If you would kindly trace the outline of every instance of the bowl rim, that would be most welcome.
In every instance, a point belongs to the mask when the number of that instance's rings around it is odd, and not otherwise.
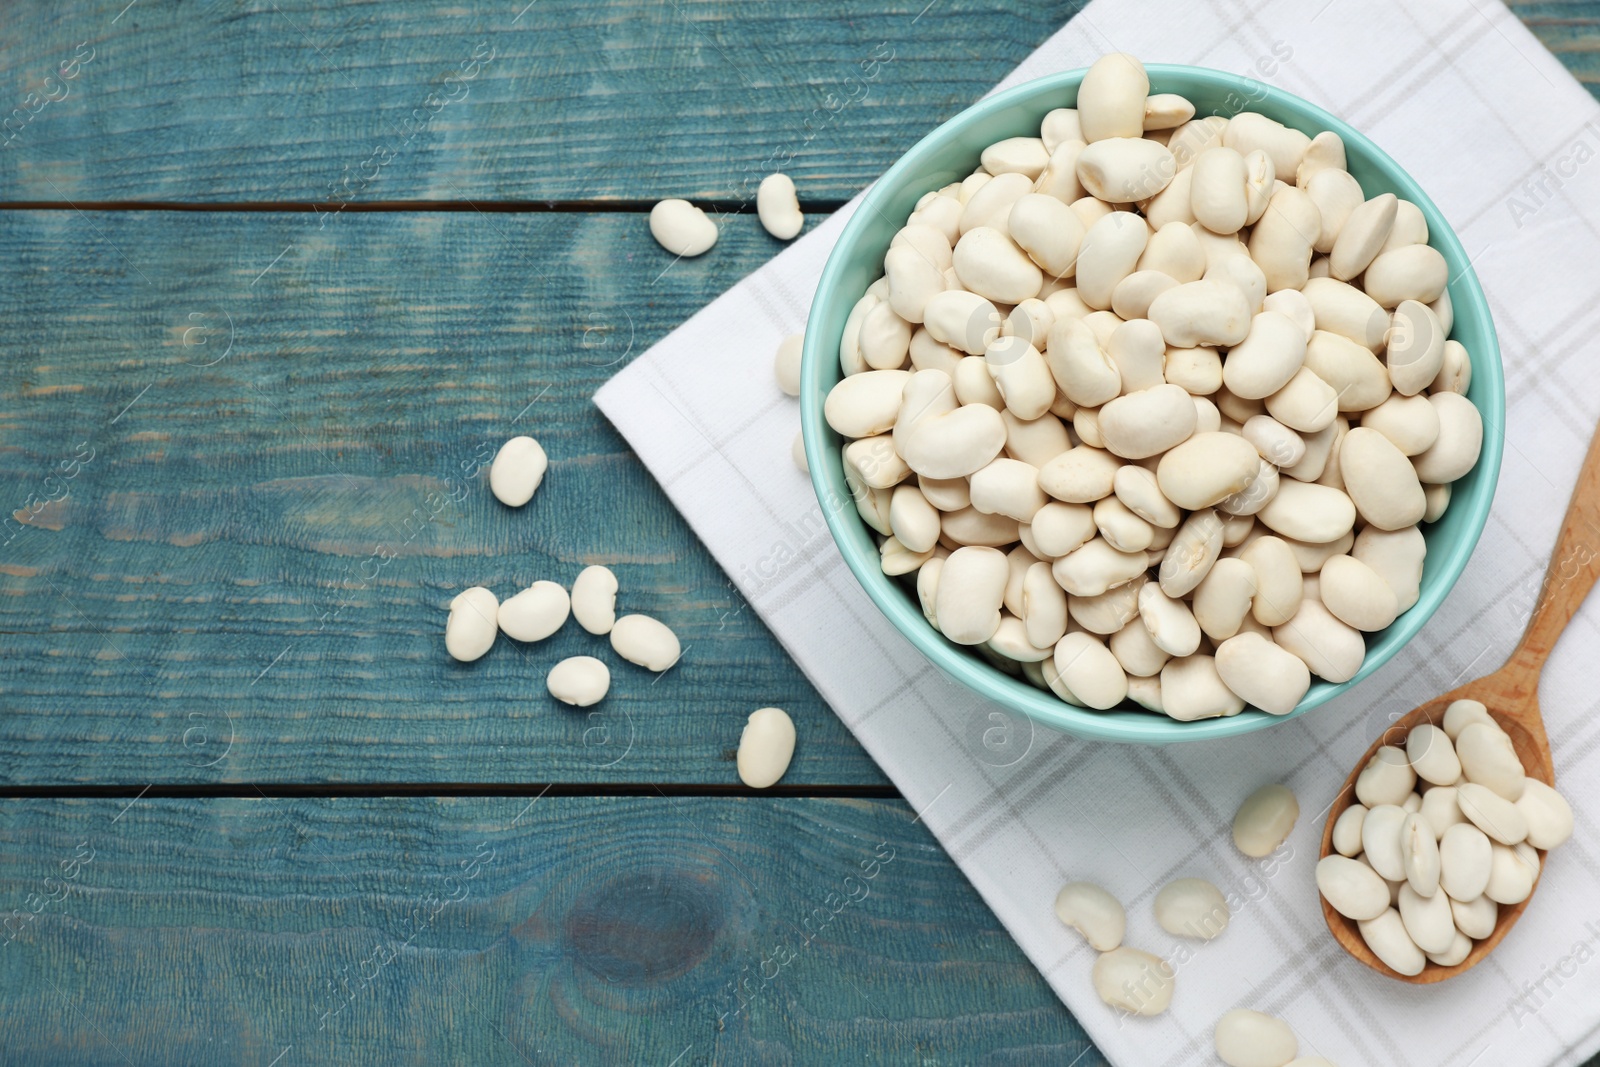
[[[845,542],[846,523],[862,524],[851,501],[828,482],[830,458],[822,402],[826,394],[822,360],[837,362],[836,340],[824,348],[819,318],[865,229],[910,172],[921,170],[947,149],[945,142],[993,113],[1055,93],[1075,92],[1087,68],[1049,74],[980,99],[924,136],[869,187],[829,253],[808,315],[802,359],[801,418],[805,454],[812,484],[835,546],[877,610],[937,668],[983,699],[1028,716],[1032,721],[1085,739],[1160,744],[1234,737],[1289,721],[1348,691],[1383,666],[1421,630],[1453,588],[1481,537],[1495,494],[1504,446],[1504,376],[1497,336],[1486,297],[1471,262],[1448,219],[1410,174],[1370,138],[1328,111],[1300,97],[1239,74],[1183,64],[1145,64],[1154,93],[1169,79],[1209,81],[1218,89],[1244,90],[1252,96],[1238,110],[1256,110],[1281,119],[1284,113],[1337,134],[1384,175],[1397,194],[1418,205],[1429,222],[1429,243],[1444,253],[1448,262],[1466,265],[1452,282],[1466,285],[1469,302],[1452,301],[1458,322],[1467,306],[1484,319],[1486,343],[1470,354],[1475,386],[1482,375],[1487,391],[1476,403],[1483,421],[1483,443],[1474,473],[1486,486],[1481,499],[1473,499],[1466,529],[1443,549],[1440,576],[1389,628],[1399,627],[1400,638],[1375,655],[1370,647],[1357,674],[1345,682],[1314,689],[1290,712],[1280,716],[1249,707],[1234,716],[1185,721],[1122,706],[1102,712],[1074,705],[1003,672],[948,641],[908,604],[875,559],[865,560]]]

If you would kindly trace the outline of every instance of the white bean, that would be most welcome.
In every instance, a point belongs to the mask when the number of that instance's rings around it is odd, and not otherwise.
[[[1498,725],[1489,713],[1485,705],[1479,701],[1468,699],[1461,699],[1452,702],[1447,708],[1442,724],[1443,728],[1452,741],[1457,740],[1464,729],[1471,724],[1480,722],[1499,730]]]
[[[1386,336],[1391,332],[1391,314],[1361,290],[1345,282],[1330,278],[1315,278],[1307,281],[1301,291],[1312,309],[1315,329],[1344,337],[1374,353],[1385,350]]]
[[[1288,181],[1295,175],[1311,143],[1311,138],[1304,133],[1260,114],[1246,111],[1233,115],[1223,132],[1223,143],[1245,154],[1258,150],[1263,151],[1272,159],[1276,172]]]
[[[1417,602],[1420,591],[1420,582],[1426,551],[1426,542],[1419,529],[1414,527],[1395,531],[1383,531],[1369,526],[1356,537],[1350,553],[1381,576],[1395,593],[1399,611],[1405,611]]]
[[[1304,192],[1292,186],[1282,185],[1273,192],[1266,211],[1252,229],[1249,244],[1250,257],[1260,266],[1265,276],[1267,291],[1298,289],[1307,284],[1313,245],[1320,232],[1320,214],[1316,205]]]
[[[1188,605],[1182,600],[1169,597],[1155,584],[1146,584],[1140,591],[1138,601],[1140,618],[1156,646],[1174,657],[1185,657],[1198,651],[1201,638],[1201,630]]]
[[[1362,852],[1361,831],[1368,808],[1359,803],[1352,803],[1336,818],[1332,836],[1332,844],[1338,854],[1344,857],[1356,857]]]
[[[1124,394],[1156,388],[1164,384],[1163,370],[1166,346],[1158,327],[1147,319],[1137,318],[1132,321],[1122,322],[1113,330],[1105,346],[1108,355],[1118,370],[1121,390]]]
[[[1164,130],[1176,128],[1191,120],[1195,113],[1195,106],[1179,94],[1163,93],[1148,96],[1145,103],[1144,130]]]
[[[530,500],[541,483],[548,466],[547,454],[533,437],[519,436],[510,439],[499,449],[491,465],[489,477],[491,490],[497,499],[508,506],[521,507]]]
[[[717,225],[701,209],[682,199],[665,199],[654,205],[649,215],[649,226],[653,237],[667,251],[679,257],[693,257],[708,251],[716,242],[718,235]]]
[[[1207,508],[1244,489],[1255,477],[1261,464],[1260,456],[1249,442],[1230,433],[1216,432],[1193,435],[1164,453],[1157,466],[1157,480],[1162,493],[1177,506],[1193,511]]]
[[[462,662],[472,662],[483,656],[493,644],[498,632],[498,600],[491,591],[483,587],[470,587],[451,600],[445,631],[446,651],[455,659]]]
[[[1219,145],[1207,149],[1194,158],[1191,206],[1196,220],[1210,231],[1220,234],[1235,234],[1246,225],[1249,211],[1248,195],[1246,187],[1247,171],[1244,155],[1232,148]]]
[[[1117,284],[1134,271],[1138,260],[1146,248],[1150,232],[1149,225],[1143,217],[1127,211],[1112,211],[1089,226],[1086,231],[1076,259],[1076,286],[1078,297],[1093,309],[1101,310],[1110,309],[1112,294]]]
[[[1074,632],[1067,634],[1056,644],[1053,657],[1053,668],[1070,690],[1088,707],[1098,710],[1113,708],[1127,696],[1127,677],[1121,666],[1107,647],[1088,633]]]
[[[1013,205],[1022,197],[1033,191],[1034,180],[1023,173],[1009,173],[1000,175],[987,182],[970,197],[960,209],[958,233],[949,234],[952,246],[960,235],[980,226],[1004,227]]]
[[[679,640],[670,628],[656,619],[640,614],[628,614],[617,619],[609,635],[613,649],[626,660],[656,672],[662,672],[675,665],[681,653]]]
[[[1481,450],[1483,431],[1482,417],[1475,405],[1460,394],[1452,392],[1436,392],[1427,397],[1438,415],[1440,429],[1435,443],[1412,460],[1419,478],[1424,482],[1441,484],[1453,482],[1466,474],[1475,464]]]
[[[964,406],[948,413],[928,417],[917,422],[901,443],[901,454],[910,468],[921,476],[936,479],[965,478],[985,466],[999,454],[1005,443],[1005,424],[997,410],[986,405],[978,404]]]
[[[1455,739],[1456,751],[1462,765],[1462,773],[1467,782],[1482,784],[1509,801],[1519,800],[1524,790],[1526,779],[1524,768],[1509,737],[1495,723],[1470,723],[1462,729]]]
[[[1437,893],[1440,867],[1437,837],[1425,816],[1418,812],[1409,812],[1400,827],[1401,854],[1404,873],[1410,889],[1423,897],[1433,897]],[[1402,907],[1402,918],[1406,914]]]
[[[1481,895],[1473,900],[1464,902],[1450,898],[1452,916],[1457,929],[1463,934],[1473,939],[1484,939],[1492,934],[1498,921],[1498,905],[1488,897]]]
[[[1412,300],[1427,304],[1438,298],[1444,289],[1449,277],[1449,268],[1442,254],[1427,244],[1411,244],[1381,252],[1367,267],[1362,277],[1364,290],[1384,308],[1394,308],[1403,301]]]
[[[1171,658],[1170,654],[1157,646],[1151,638],[1148,630],[1142,621],[1135,620],[1113,633],[1108,641],[1110,649],[1130,679],[1138,677],[1147,678],[1156,676]]]
[[[1531,894],[1540,872],[1537,853],[1525,854],[1519,850],[1514,850],[1506,845],[1496,842],[1491,845],[1490,877],[1486,883],[1483,895],[1501,905],[1512,905],[1520,903]]]
[[[1192,721],[1196,719],[1231,716],[1243,710],[1245,701],[1226,687],[1218,673],[1213,656],[1199,653],[1170,661],[1161,670],[1161,690],[1164,709],[1169,716],[1180,721]]]
[[[1342,915],[1359,921],[1375,919],[1389,908],[1389,890],[1384,881],[1369,865],[1359,860],[1341,855],[1330,855],[1320,859],[1315,868],[1315,878],[1319,891],[1334,909]]]
[[[1158,957],[1143,951],[1121,946],[1103,954],[1097,959],[1092,970],[1092,982],[1097,993],[1105,1003],[1119,1010],[1143,1016],[1160,1015],[1170,1004],[1175,982],[1175,971],[1170,964]]]
[[[759,221],[769,234],[781,240],[789,240],[798,235],[804,225],[804,220],[793,181],[788,176],[781,173],[773,173],[762,180],[757,191],[757,209]]]
[[[1461,772],[1461,764],[1455,753],[1452,741],[1444,730],[1430,723],[1425,723],[1412,728],[1406,740],[1407,759],[1422,781],[1440,786],[1453,786],[1458,782]]]
[[[962,350],[971,355],[981,355],[989,343],[1000,335],[1003,318],[993,304],[982,296],[959,289],[948,289],[930,296],[924,307],[924,325],[934,339]]]
[[[1392,390],[1386,368],[1369,349],[1341,335],[1317,329],[1313,333],[1306,351],[1305,366],[1336,391],[1339,411],[1356,412],[1375,407],[1391,395]]]
[[[1535,778],[1526,778],[1522,795],[1515,803],[1518,812],[1523,816],[1527,826],[1526,842],[1537,849],[1546,850],[1557,847],[1570,838],[1574,828],[1574,815],[1567,800],[1550,786]]]
[[[1280,1019],[1249,1009],[1232,1009],[1219,1019],[1214,1030],[1214,1047],[1220,1059],[1231,1067],[1284,1067],[1298,1054],[1298,1043],[1292,1029]]]
[[[1193,591],[1192,609],[1203,632],[1215,642],[1224,642],[1238,634],[1245,617],[1250,614],[1252,600],[1256,594],[1257,585],[1255,571],[1250,564],[1239,558],[1218,558]],[[1219,671],[1227,682],[1227,670],[1219,662]]]
[[[1171,152],[1159,142],[1139,136],[1102,138],[1089,143],[1077,156],[1076,171],[1080,183],[1089,194],[1109,203],[1129,203],[1149,199],[1165,189],[1176,172],[1176,165]]]
[[[1164,886],[1154,898],[1153,907],[1158,924],[1172,935],[1208,940],[1214,939],[1226,929],[1230,919],[1230,911],[1223,895],[1211,882],[1198,878],[1179,878]]]
[[[999,229],[985,226],[967,230],[954,247],[953,267],[967,290],[995,302],[1013,304],[1037,296],[1044,279],[1040,269],[1008,235]]]
[[[995,548],[969,545],[957,549],[946,559],[938,581],[935,609],[941,631],[949,639],[959,644],[976,645],[988,641],[999,627],[1001,609],[1009,569],[1006,556]]]
[[[1050,154],[1041,138],[1017,136],[993,143],[983,150],[980,159],[983,168],[991,175],[1021,173],[1034,180],[1038,177],[1048,162]]]
[[[1051,277],[1069,277],[1075,272],[1077,259],[1086,231],[1082,223],[1066,204],[1054,197],[1039,193],[1030,193],[1019,198],[1010,209],[1008,226],[1011,237],[1027,254],[1038,267]]]
[[[1383,963],[1401,975],[1412,976],[1421,973],[1426,963],[1425,955],[1410,938],[1397,909],[1389,907],[1374,919],[1358,922],[1358,928],[1366,944]]]
[[[1265,405],[1267,411],[1281,423],[1303,434],[1315,433],[1331,425],[1339,413],[1339,396],[1336,390],[1308,367],[1300,366],[1294,373],[1286,385],[1266,398]]]
[[[601,565],[591,565],[583,569],[574,581],[570,601],[572,614],[584,630],[595,635],[608,635],[615,622],[615,605],[618,583],[613,571]]]
[[[1196,429],[1197,413],[1190,395],[1178,385],[1159,384],[1111,399],[1101,407],[1098,422],[1105,448],[1115,455],[1130,459],[1145,459],[1168,451],[1191,437]]]
[[[1098,885],[1087,882],[1073,882],[1063,886],[1056,896],[1054,906],[1055,914],[1063,924],[1078,931],[1091,947],[1100,952],[1108,952],[1120,946],[1126,927],[1125,909],[1111,894]]]
[[[1098,58],[1082,78],[1077,95],[1077,117],[1084,141],[1091,143],[1110,137],[1139,137],[1143,132],[1149,82],[1143,66],[1137,58],[1124,53],[1111,53]]]
[[[1047,113],[1041,123],[1041,138],[1048,150],[1054,152],[1059,144],[1072,140],[1082,140],[1082,132],[1076,109],[1058,108]]]
[[[1217,646],[1215,657],[1218,673],[1228,688],[1250,704],[1272,714],[1282,715],[1293,711],[1309,689],[1310,675],[1308,667],[1298,657],[1256,632],[1246,630],[1224,640]]]
[[[1285,537],[1314,544],[1323,544],[1334,541],[1351,532],[1356,518],[1356,509],[1349,496],[1337,489],[1313,483],[1287,480],[1281,483],[1278,494],[1256,514],[1260,521],[1275,532]]]
[[[829,392],[824,404],[825,417],[831,428],[842,435],[852,438],[862,438],[886,432],[894,426],[900,413],[903,394],[911,374],[903,370],[870,370],[843,378]]]
[[[1269,783],[1258,788],[1243,801],[1237,810],[1232,825],[1233,841],[1242,853],[1253,858],[1261,858],[1271,854],[1286,840],[1298,818],[1299,808],[1295,794],[1285,786],[1275,783]]]
[[[1452,786],[1436,786],[1428,789],[1422,796],[1422,802],[1419,811],[1427,820],[1438,840],[1449,827],[1466,821],[1456,800],[1456,788]]]
[[[1046,354],[1047,364],[1056,383],[1067,398],[1081,407],[1094,408],[1118,396],[1122,387],[1120,375],[1116,365],[1102,347],[1091,326],[1081,319],[1058,319],[1050,330]]]
[[[1489,881],[1492,863],[1492,842],[1475,826],[1464,822],[1448,827],[1439,842],[1440,856],[1440,886],[1453,900],[1469,902],[1482,895]]]
[[[892,247],[885,257],[885,274],[889,284],[888,305],[898,317],[910,323],[923,323],[928,300],[946,289],[944,273],[921,250],[910,246]]]
[[[1214,510],[1205,509],[1193,512],[1178,529],[1161,560],[1158,577],[1162,590],[1170,597],[1184,597],[1195,589],[1206,576],[1220,556],[1225,524]]]
[[[1439,953],[1448,951],[1454,941],[1456,933],[1447,895],[1435,892],[1431,897],[1421,894],[1410,884],[1404,884],[1399,888],[1398,909],[1408,936],[1424,953]]]
[[[551,696],[569,705],[581,707],[591,706],[603,699],[609,690],[610,678],[609,670],[603,662],[591,656],[578,656],[564,659],[551,668],[547,675],[547,688]]]
[[[570,612],[570,599],[565,587],[551,581],[537,581],[533,585],[500,603],[497,610],[498,628],[516,641],[535,642],[545,639],[562,627]]]
[[[1249,333],[1253,311],[1242,290],[1229,281],[1203,280],[1181,284],[1158,295],[1149,306],[1148,318],[1160,327],[1167,344],[1179,348],[1190,348],[1203,345],[1235,346],[1244,340]]]
[[[1481,830],[1494,841],[1507,846],[1512,846],[1526,839],[1528,832],[1527,820],[1517,805],[1484,786],[1468,781],[1458,784],[1456,796],[1458,806],[1466,819]]]
[[[1376,632],[1389,626],[1398,614],[1398,602],[1391,588],[1376,571],[1348,554],[1330,557],[1320,572],[1319,598],[1332,614],[1342,622],[1364,632]]]
[[[1365,645],[1360,631],[1348,626],[1333,616],[1319,600],[1307,598],[1302,600],[1294,616],[1286,623],[1273,628],[1272,636],[1276,643],[1294,654],[1307,664],[1313,674],[1327,681],[1337,683],[1348,681],[1358,672],[1365,656]]]
[[[1362,413],[1359,425],[1380,432],[1405,456],[1413,457],[1427,450],[1438,439],[1439,425],[1437,411],[1424,395],[1404,396],[1396,393],[1381,404]]]
[[[742,731],[736,757],[736,765],[741,781],[750,788],[765,789],[780,781],[791,761],[796,741],[796,731],[792,720],[781,708],[765,707],[751,713]]]
[[[1365,202],[1351,212],[1329,254],[1329,276],[1342,281],[1347,281],[1361,274],[1379,253],[1393,228],[1399,199],[1390,193],[1384,193]]]

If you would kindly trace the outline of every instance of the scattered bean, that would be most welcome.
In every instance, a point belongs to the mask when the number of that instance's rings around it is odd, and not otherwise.
[[[1260,787],[1243,802],[1236,813],[1233,823],[1233,840],[1242,853],[1253,858],[1261,858],[1269,855],[1285,841],[1298,818],[1299,806],[1293,792],[1281,784],[1272,783]]]
[[[693,257],[708,251],[716,242],[718,235],[716,224],[699,208],[682,199],[667,199],[657,203],[650,212],[649,223],[652,235],[659,244],[669,252],[680,257]]]
[[[759,221],[772,236],[781,240],[789,240],[797,236],[803,227],[804,221],[793,181],[788,176],[781,173],[774,173],[763,179],[757,189],[757,209]]]
[[[741,734],[736,760],[739,777],[744,784],[755,789],[766,789],[780,780],[790,764],[796,741],[795,727],[787,713],[775,707],[765,707],[752,712]]]
[[[497,616],[500,603],[491,591],[482,587],[472,587],[459,594],[451,601],[445,632],[446,649],[451,656],[460,662],[471,662],[483,656],[493,644],[498,632]]]
[[[593,657],[577,656],[564,659],[551,668],[547,676],[547,688],[552,696],[567,704],[580,707],[587,707],[597,703],[607,694],[610,682],[610,671],[603,662]]]
[[[526,436],[518,436],[509,440],[500,448],[491,464],[489,477],[491,490],[498,500],[510,507],[522,507],[530,500],[539,486],[548,466],[548,460],[545,452],[534,438]]]
[[[1093,948],[1100,952],[1109,952],[1120,945],[1125,932],[1126,920],[1124,908],[1111,894],[1096,884],[1085,882],[1073,882],[1062,887],[1055,900],[1055,913],[1062,923],[1078,931]]]
[[[643,614],[629,614],[616,619],[609,635],[613,649],[626,660],[656,672],[666,671],[676,663],[681,653],[678,637],[664,624]]]

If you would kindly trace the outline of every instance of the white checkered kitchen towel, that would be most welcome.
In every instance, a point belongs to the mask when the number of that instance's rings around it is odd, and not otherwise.
[[[1414,642],[1356,690],[1294,722],[1236,740],[1156,749],[1085,743],[1013,720],[944,680],[878,613],[847,570],[825,529],[810,485],[788,459],[799,407],[774,388],[770,357],[782,337],[802,329],[816,280],[849,207],[704,309],[605,386],[595,398],[828,702],[895,782],[1106,1055],[1117,1065],[1209,1063],[1212,1024],[1227,1009],[1245,1005],[1286,1018],[1299,1034],[1302,1052],[1354,1065],[1579,1064],[1600,1047],[1600,825],[1600,736],[1594,644],[1600,597],[1593,597],[1549,663],[1542,692],[1560,779],[1579,816],[1574,841],[1554,854],[1533,908],[1490,961],[1440,987],[1415,987],[1382,978],[1345,956],[1325,931],[1312,880],[1324,808],[1357,756],[1393,714],[1502,663],[1520,633],[1600,407],[1600,363],[1590,339],[1599,325],[1600,107],[1497,0],[1199,0],[1152,9],[1128,0],[1095,0],[1001,84],[1086,65],[1106,50],[1248,74],[1314,101],[1367,132],[1421,182],[1455,226],[1488,293],[1505,354],[1509,426],[1499,491],[1481,544],[1454,591]],[[1092,951],[1051,913],[1057,887],[1079,877],[1102,883],[1128,905],[1128,942],[1177,962],[1177,990],[1169,1013],[1121,1022],[1090,990]],[[1302,800],[1301,821],[1273,864],[1251,863],[1233,849],[1228,828],[1238,801],[1271,778],[1287,782]],[[1233,924],[1215,943],[1179,942],[1154,924],[1151,897],[1171,877],[1208,877],[1235,901]]]

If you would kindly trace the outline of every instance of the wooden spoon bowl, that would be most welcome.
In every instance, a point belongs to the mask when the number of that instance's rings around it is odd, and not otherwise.
[[[1390,744],[1403,749],[1412,728],[1427,723],[1442,726],[1445,711],[1454,700],[1473,699],[1482,702],[1510,739],[1527,775],[1554,787],[1554,761],[1537,700],[1538,676],[1555,643],[1600,575],[1600,438],[1598,434],[1590,445],[1532,616],[1520,644],[1502,669],[1417,707],[1390,726],[1361,757],[1329,810],[1319,857],[1333,854],[1332,835],[1337,818],[1355,801],[1355,780],[1381,745]],[[1379,960],[1362,938],[1357,922],[1340,914],[1319,895],[1326,922],[1335,939],[1355,958],[1383,975],[1414,984],[1432,984],[1469,970],[1494,950],[1522,915],[1533,897],[1532,891],[1523,902],[1499,908],[1496,926],[1489,936],[1475,942],[1466,959],[1451,968],[1430,962],[1415,976],[1401,975]],[[1543,878],[1546,854],[1540,850],[1540,871],[1533,890]]]
[[[1442,727],[1445,711],[1454,700],[1473,699],[1482,702],[1511,740],[1527,775],[1554,786],[1553,759],[1536,700],[1537,667],[1532,676],[1532,685],[1515,685],[1519,665],[1514,661],[1500,671],[1460,687],[1413,710],[1395,722],[1369,747],[1345,782],[1329,813],[1321,844],[1320,857],[1334,853],[1332,838],[1335,821],[1355,800],[1355,779],[1382,745],[1393,745],[1404,750],[1407,736],[1413,727],[1430,723]],[[1488,937],[1475,942],[1469,955],[1459,964],[1447,968],[1429,960],[1419,975],[1405,976],[1385,965],[1366,944],[1355,921],[1337,912],[1324,898],[1319,898],[1328,927],[1337,941],[1356,959],[1388,977],[1416,984],[1431,984],[1471,969],[1494,949],[1518,920],[1534,896],[1531,892],[1523,902],[1499,908],[1496,926]],[[1542,879],[1545,851],[1540,851],[1540,874]]]

